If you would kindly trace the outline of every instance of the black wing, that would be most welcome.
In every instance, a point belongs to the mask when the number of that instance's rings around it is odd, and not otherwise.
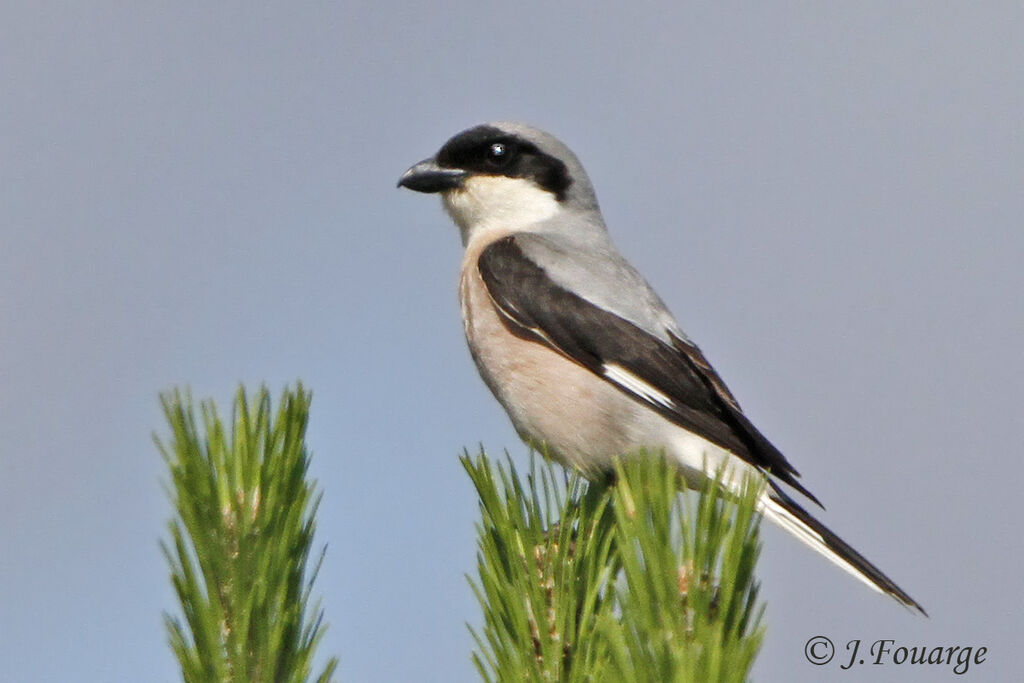
[[[799,473],[741,412],[739,405],[697,347],[673,335],[671,345],[627,320],[595,305],[555,283],[542,268],[525,254],[512,235],[485,248],[478,259],[478,271],[503,322],[513,334],[545,345],[586,368],[676,424],[724,448],[789,485],[820,505],[819,501],[796,480]]]

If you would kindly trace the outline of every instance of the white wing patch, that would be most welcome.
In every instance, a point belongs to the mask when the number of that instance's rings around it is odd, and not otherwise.
[[[603,363],[602,368],[604,376],[609,380],[634,394],[652,403],[656,403],[666,408],[674,408],[674,402],[666,395],[642,379],[618,364],[610,363]]]

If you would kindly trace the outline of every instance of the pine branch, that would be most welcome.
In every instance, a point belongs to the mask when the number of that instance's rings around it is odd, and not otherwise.
[[[251,405],[242,387],[237,392],[228,434],[213,402],[201,403],[201,427],[189,395],[176,390],[160,397],[171,432],[168,440],[155,439],[170,472],[170,483],[165,487],[176,511],[169,523],[170,542],[161,542],[184,619],[164,613],[170,645],[178,658],[186,683],[296,683],[310,681],[314,652],[325,628],[320,604],[310,605],[311,590],[325,550],[321,552],[311,572],[307,568],[320,495],[306,475],[310,457],[304,443],[311,395],[299,385],[284,392],[275,417],[268,391],[261,387]],[[338,662],[332,657],[316,680],[328,682]]]
[[[494,465],[482,454],[462,460],[480,496],[478,575],[471,583],[485,613],[482,630],[472,630],[478,646],[473,659],[484,681],[625,681],[745,681],[764,635],[754,570],[759,550],[756,503],[760,482],[749,482],[738,502],[723,501],[714,482],[698,495],[680,495],[677,470],[662,459],[642,455],[617,464],[615,485],[586,483],[577,476],[557,475],[551,465],[532,461],[524,480],[511,463]]]

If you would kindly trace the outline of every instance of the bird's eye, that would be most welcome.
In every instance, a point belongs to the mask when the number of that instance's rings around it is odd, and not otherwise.
[[[490,145],[487,154],[487,162],[494,166],[503,166],[511,157],[510,149],[505,143],[497,142]]]

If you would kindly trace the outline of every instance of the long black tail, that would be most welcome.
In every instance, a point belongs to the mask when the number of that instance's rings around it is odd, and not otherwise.
[[[891,596],[905,606],[915,609],[927,617],[926,610],[874,565],[815,518],[791,498],[777,489],[768,488],[762,500],[762,511],[763,515],[823,555],[832,562],[875,590]]]

